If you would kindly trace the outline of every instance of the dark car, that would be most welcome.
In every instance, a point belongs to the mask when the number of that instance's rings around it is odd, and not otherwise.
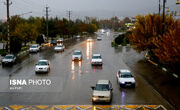
[[[54,45],[58,44],[57,43],[57,41],[55,40],[51,40],[51,44]]]

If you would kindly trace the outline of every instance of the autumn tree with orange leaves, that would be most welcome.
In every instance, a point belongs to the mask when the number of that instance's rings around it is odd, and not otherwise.
[[[174,72],[178,72],[178,65],[180,65],[180,25],[178,21],[179,20],[176,20],[171,16],[166,15],[165,19],[164,28],[164,32],[162,29],[163,24],[162,23],[162,16],[160,16],[156,14],[150,15],[152,14],[149,14],[145,16],[138,15],[136,18],[135,28],[132,31],[132,35],[129,36],[130,43],[131,43],[138,52],[145,51],[147,51],[150,55],[151,59],[154,60],[167,67]]]
[[[160,62],[166,66],[166,67],[170,67],[171,71],[178,73],[180,72],[179,68],[180,64],[180,25],[177,21],[176,23],[177,23],[176,27],[173,28],[175,29],[170,30],[170,32],[169,33],[165,33],[163,36],[158,39],[159,38],[154,39],[153,44],[158,48],[154,49],[153,48],[153,52],[158,58],[159,62]]]

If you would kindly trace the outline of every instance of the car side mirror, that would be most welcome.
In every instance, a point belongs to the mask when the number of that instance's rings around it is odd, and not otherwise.
[[[91,86],[92,90],[94,90],[96,88],[93,86]]]

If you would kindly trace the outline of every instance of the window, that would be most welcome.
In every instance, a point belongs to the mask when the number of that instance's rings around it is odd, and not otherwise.
[[[124,73],[121,73],[121,77],[124,78],[129,78],[133,77],[131,73],[126,72],[122,72]]]
[[[101,56],[93,56],[92,59],[101,59]]]
[[[74,52],[73,55],[81,55],[81,52]]]
[[[107,84],[97,84],[95,90],[102,91],[109,91],[109,85]]]
[[[38,63],[37,65],[48,65],[48,62],[41,61],[39,62]]]
[[[6,58],[4,59],[12,59],[14,57],[9,55],[4,57]]]

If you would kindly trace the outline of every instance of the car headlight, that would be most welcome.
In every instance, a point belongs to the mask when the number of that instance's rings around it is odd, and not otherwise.
[[[132,81],[132,83],[135,83],[135,81]]]
[[[121,84],[125,84],[125,82],[120,82]]]
[[[92,100],[95,101],[99,98],[96,97],[93,97]]]
[[[45,70],[46,70],[49,68],[47,67],[42,68]]]

